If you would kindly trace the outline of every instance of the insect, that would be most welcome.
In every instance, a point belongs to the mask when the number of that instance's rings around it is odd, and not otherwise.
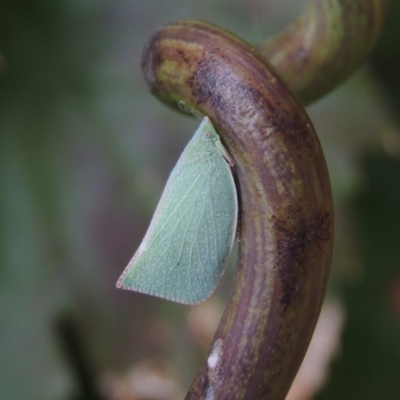
[[[236,189],[231,170],[234,164],[232,158],[222,144],[209,118],[205,117],[181,155],[170,175],[147,232],[137,251],[117,282],[117,287],[143,293],[186,304],[194,304],[203,301],[213,293],[222,275],[235,238],[237,222],[238,206]]]

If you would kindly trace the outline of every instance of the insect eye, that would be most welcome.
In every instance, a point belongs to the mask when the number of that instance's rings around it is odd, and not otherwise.
[[[209,139],[210,139],[212,135],[211,136],[211,132],[207,131],[205,131],[203,135],[204,138],[208,140]]]

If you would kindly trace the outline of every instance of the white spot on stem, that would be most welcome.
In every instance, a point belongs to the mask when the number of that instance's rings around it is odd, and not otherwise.
[[[208,362],[208,366],[212,371],[212,369],[216,369],[221,362],[221,358],[223,350],[223,343],[222,339],[217,339],[212,349],[210,356],[209,355],[207,362]]]

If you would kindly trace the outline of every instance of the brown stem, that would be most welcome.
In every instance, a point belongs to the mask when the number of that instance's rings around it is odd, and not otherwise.
[[[379,36],[387,11],[389,0],[308,0],[303,12],[296,21],[280,34],[258,47],[279,72],[281,76],[304,104],[308,104],[323,96],[341,83],[363,63],[373,47]]]
[[[165,101],[210,117],[235,161],[238,189],[240,197],[241,232],[238,265],[229,301],[215,336],[211,359],[203,365],[188,394],[186,399],[284,399],[308,346],[323,300],[331,257],[333,230],[332,202],[328,174],[321,148],[311,122],[300,103],[259,53],[237,37],[211,25],[195,21],[183,21],[168,26],[154,35],[144,53],[143,68],[152,92]]]

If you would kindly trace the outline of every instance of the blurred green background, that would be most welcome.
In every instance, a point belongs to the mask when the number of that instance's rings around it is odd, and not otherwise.
[[[215,23],[254,43],[285,28],[299,12],[306,1],[250,0],[151,0],[141,1],[69,0],[5,0],[1,3],[0,142],[0,399],[172,399],[182,396],[198,368],[229,291],[234,268],[230,268],[217,292],[203,307],[193,309],[138,294],[115,289],[115,282],[140,242],[167,177],[184,146],[198,123],[163,106],[148,92],[140,68],[142,48],[157,28],[180,18],[196,18]],[[308,109],[324,147],[333,186],[336,217],[336,240],[330,292],[344,323],[333,340],[340,351],[324,361],[329,374],[322,388],[312,389],[308,395],[294,394],[293,399],[400,399],[400,120],[400,3],[393,0],[383,35],[367,64],[341,87]],[[160,387],[161,394],[149,394],[141,386]]]

